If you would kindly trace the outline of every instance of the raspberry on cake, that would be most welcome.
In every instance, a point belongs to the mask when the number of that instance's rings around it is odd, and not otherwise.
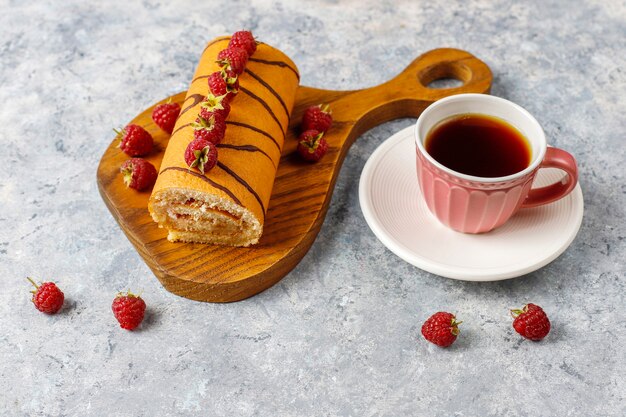
[[[190,168],[196,168],[203,174],[207,171],[211,170],[215,165],[217,161],[218,155],[216,146],[212,143],[206,140],[200,139],[194,139],[188,146],[185,151],[185,161]]]
[[[239,91],[239,76],[231,70],[223,68],[221,71],[223,77],[227,85],[228,97],[231,101]]]
[[[221,71],[214,71],[208,78],[209,92],[216,96],[227,95],[229,92],[227,83],[225,77],[227,76]]]
[[[196,139],[202,139],[211,142],[215,144],[220,143],[224,136],[225,135],[226,127],[225,121],[222,115],[217,113],[206,113],[207,118],[200,116],[190,125],[194,128],[193,134]]]
[[[248,53],[244,49],[237,47],[228,47],[218,53],[217,62],[227,70],[232,70],[236,75],[241,75],[245,69],[248,58]]]
[[[230,105],[227,92],[224,95],[216,96],[210,92],[205,99],[201,104],[200,118],[208,119],[211,114],[219,114],[225,119],[227,118],[230,111]]]
[[[229,42],[228,47],[238,47],[245,50],[247,52],[248,56],[252,56],[256,50],[257,46],[257,43],[254,37],[250,31],[238,31],[233,34]]]

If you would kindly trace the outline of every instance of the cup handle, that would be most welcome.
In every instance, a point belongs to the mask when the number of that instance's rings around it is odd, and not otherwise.
[[[570,193],[576,185],[578,180],[578,170],[575,158],[569,153],[558,148],[548,147],[544,159],[538,168],[557,168],[566,172],[567,176],[560,181],[544,187],[536,188],[531,189],[521,208],[527,208],[535,207],[556,201]]]

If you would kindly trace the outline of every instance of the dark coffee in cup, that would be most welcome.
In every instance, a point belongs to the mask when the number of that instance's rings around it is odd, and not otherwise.
[[[522,171],[529,166],[532,160],[532,153],[530,144],[520,131],[507,122],[499,118],[482,114],[474,114],[470,113],[453,116],[440,122],[429,132],[425,141],[425,149],[435,160],[451,170],[468,175],[487,178],[502,177],[514,174]]]

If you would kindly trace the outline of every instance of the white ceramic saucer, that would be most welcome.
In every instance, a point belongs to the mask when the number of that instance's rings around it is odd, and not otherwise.
[[[580,184],[566,197],[554,203],[531,209],[522,209],[504,225],[488,233],[476,235],[459,233],[445,227],[431,214],[421,196],[416,176],[414,134],[414,125],[393,135],[378,147],[364,166],[360,179],[359,196],[362,211],[369,226],[380,241],[395,254],[409,263],[429,272],[450,278],[472,281],[489,281],[517,277],[541,268],[563,253],[575,237],[581,225],[583,213],[583,199]],[[539,172],[534,184],[540,186],[560,180],[563,172],[555,169],[544,169]]]

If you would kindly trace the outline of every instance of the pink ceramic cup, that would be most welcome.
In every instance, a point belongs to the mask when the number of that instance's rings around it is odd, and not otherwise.
[[[521,208],[534,207],[556,201],[571,192],[577,183],[578,174],[576,162],[572,155],[563,150],[547,146],[545,135],[542,128],[533,116],[520,106],[501,98],[480,94],[459,94],[442,99],[429,106],[418,118],[415,131],[417,158],[417,173],[420,189],[430,211],[445,225],[457,231],[468,233],[484,233],[502,225]],[[450,117],[468,113],[477,113],[496,117],[506,121],[518,129],[530,143],[532,151],[531,164],[525,169],[512,175],[494,178],[477,177],[456,172],[435,161],[425,150],[424,142],[431,129],[440,122]],[[542,188],[531,188],[538,169],[549,168],[561,168],[566,174],[561,181]]]

